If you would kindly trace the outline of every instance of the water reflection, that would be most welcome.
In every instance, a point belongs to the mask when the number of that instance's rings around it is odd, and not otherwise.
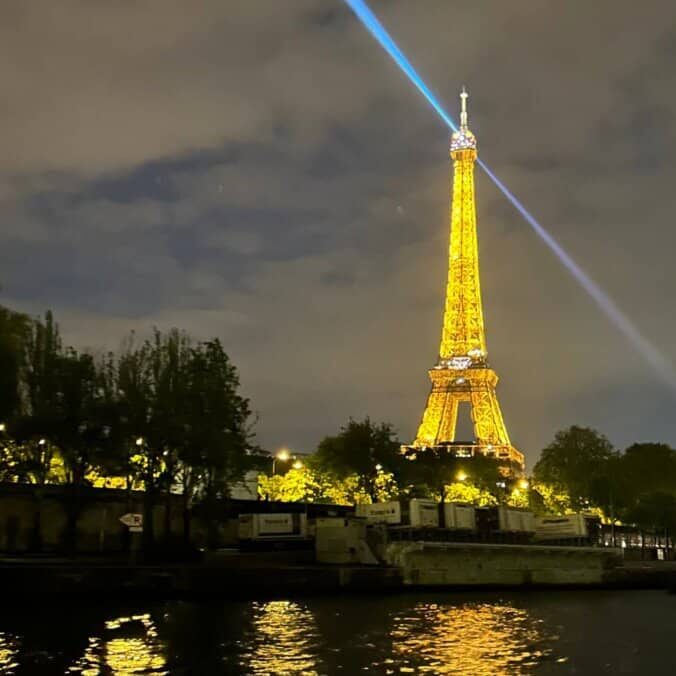
[[[396,616],[391,636],[393,640],[393,656],[387,661],[399,671],[409,671],[418,673],[483,675],[528,673],[541,662],[554,659],[550,644],[558,638],[546,631],[542,622],[532,617],[526,610],[498,603],[471,603],[455,606],[442,606],[435,604],[417,604],[405,614]]]
[[[88,645],[84,655],[68,672],[81,674],[85,676],[96,676],[110,673],[122,676],[137,674],[167,674],[166,662],[162,653],[162,645],[158,637],[157,630],[149,614],[141,614],[128,617],[120,617],[106,622],[104,635],[89,638]]]
[[[18,654],[18,641],[14,636],[0,631],[0,673],[10,675],[15,673],[18,666],[18,663],[16,659]]]
[[[243,637],[241,665],[246,674],[304,675],[310,676],[318,673],[318,659],[316,655],[318,634],[314,616],[304,605],[290,601],[273,601],[264,603],[260,602],[252,604],[252,623],[250,635]]]

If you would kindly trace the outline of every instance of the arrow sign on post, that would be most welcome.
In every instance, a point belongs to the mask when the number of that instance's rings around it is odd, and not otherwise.
[[[143,532],[143,515],[139,513],[128,513],[119,518],[120,522],[127,526],[130,532],[134,533]]]

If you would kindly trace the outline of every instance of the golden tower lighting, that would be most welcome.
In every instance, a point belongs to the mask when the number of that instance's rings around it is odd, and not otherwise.
[[[420,426],[412,446],[418,449],[444,446],[462,457],[479,453],[524,466],[524,456],[511,445],[496,395],[497,375],[488,365],[480,287],[474,189],[474,165],[477,157],[476,138],[468,127],[467,104],[468,95],[463,86],[461,97],[460,129],[452,135],[450,153],[454,167],[448,281],[442,335],[438,362],[429,372],[432,386]],[[461,402],[469,402],[475,438],[472,444],[460,444],[455,438],[458,407]]]

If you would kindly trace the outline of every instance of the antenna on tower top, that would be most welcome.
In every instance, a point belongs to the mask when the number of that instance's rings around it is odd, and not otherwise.
[[[461,130],[466,131],[468,128],[467,101],[467,99],[469,96],[464,85],[463,86],[460,95],[461,101],[461,105],[460,124]]]

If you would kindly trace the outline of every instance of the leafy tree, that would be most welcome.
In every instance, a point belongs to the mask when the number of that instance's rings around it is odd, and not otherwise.
[[[258,476],[258,493],[261,498],[267,500],[287,502],[296,502],[300,501],[311,502],[319,502],[323,500],[326,486],[322,476],[317,472],[306,466],[291,469],[285,473],[270,475],[262,474]]]
[[[625,519],[643,528],[667,531],[672,533],[676,532],[676,496],[673,492],[655,491],[642,495],[625,513]]]
[[[620,482],[623,495],[631,502],[645,492],[658,493],[662,492],[676,494],[676,451],[665,444],[655,443],[636,443],[627,448],[618,460],[616,473]]]
[[[246,472],[252,465],[249,419],[251,414],[248,400],[239,395],[239,376],[219,340],[211,340],[191,349],[189,361],[186,367],[186,439],[180,453],[185,472],[191,471],[184,485],[184,500],[189,500],[191,492],[200,491],[206,503],[209,528],[209,541],[213,545],[216,541],[215,522],[215,504],[218,497],[227,496],[232,483],[241,480]],[[185,523],[189,529],[189,518]]]
[[[540,459],[534,467],[534,476],[538,482],[551,485],[558,491],[566,491],[570,496],[572,506],[577,509],[586,506],[594,496],[596,483],[606,472],[609,463],[617,455],[609,441],[595,430],[576,426],[557,432],[553,442],[542,451]]]
[[[390,424],[384,423],[375,426],[368,417],[360,422],[350,419],[347,425],[343,427],[338,435],[325,437],[319,444],[315,457],[316,466],[323,472],[338,479],[343,479],[350,475],[356,474],[359,478],[360,488],[370,496],[372,500],[377,501],[376,482],[380,471],[391,472],[397,479],[403,466],[400,445]]]
[[[13,312],[0,306],[0,423],[5,424],[11,419],[18,414],[21,402],[20,393],[21,372],[24,364],[26,339],[30,330],[30,322],[27,316]]]
[[[474,489],[470,502],[476,502],[478,495],[495,494],[498,484],[504,481],[500,466],[496,460],[479,454],[471,458],[457,458],[450,449],[440,447],[421,450],[407,449],[405,456],[407,462],[403,476],[406,483],[412,484],[417,494],[438,498],[442,502],[458,500],[458,493],[467,492],[461,490],[461,485],[470,486]],[[452,492],[455,497],[449,497]]]

